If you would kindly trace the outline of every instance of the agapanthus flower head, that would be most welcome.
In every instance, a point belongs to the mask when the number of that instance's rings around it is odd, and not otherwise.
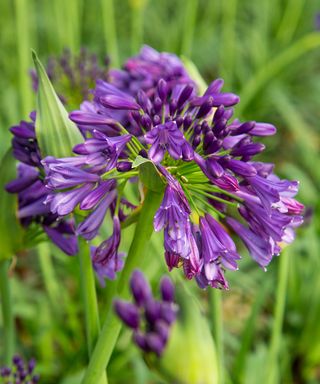
[[[154,165],[154,176],[160,178],[165,185],[163,200],[154,219],[154,230],[164,230],[165,259],[170,269],[182,266],[187,278],[195,278],[200,287],[213,286],[228,289],[228,284],[224,274],[226,270],[237,270],[240,257],[230,236],[231,230],[238,233],[254,258],[264,269],[275,255],[279,254],[283,242],[291,242],[294,236],[294,230],[302,221],[303,206],[294,198],[298,190],[298,182],[279,179],[273,172],[273,165],[255,161],[254,157],[262,152],[265,147],[257,138],[275,134],[276,128],[270,124],[252,121],[242,122],[233,118],[233,107],[241,100],[234,93],[222,92],[223,80],[217,79],[210,84],[204,93],[200,96],[193,81],[171,81],[164,76],[156,81],[151,91],[127,92],[103,81],[98,82],[93,103],[69,115],[87,134],[85,141],[74,148],[77,157],[56,160],[47,174],[47,185],[53,187],[58,197],[60,193],[70,194],[75,208],[82,199],[81,193],[88,187],[93,191],[104,181],[115,178],[118,186],[141,175],[132,165],[139,157],[147,159]],[[61,212],[64,202],[54,205],[55,212]],[[132,59],[139,70],[139,60]],[[252,243],[259,244],[259,249],[254,248]]]
[[[34,374],[34,370],[36,365],[36,362],[34,358],[30,359],[29,361],[25,362],[21,356],[15,355],[12,359],[12,366],[4,366],[0,368],[1,383],[6,384],[35,384],[39,382],[40,378],[39,374]]]
[[[141,271],[135,270],[132,274],[130,281],[130,288],[134,299],[133,303],[127,301],[119,300],[114,300],[114,309],[118,316],[124,324],[133,330],[133,340],[138,347],[145,353],[154,353],[160,358],[168,342],[170,333],[170,329],[175,320],[177,315],[178,307],[174,302],[175,290],[171,281],[166,275],[161,279],[160,284],[161,299],[157,300],[153,296],[149,285],[145,277]]]
[[[174,54],[164,52],[160,53],[145,44],[141,49],[138,55],[130,58],[124,63],[122,70],[112,69],[109,72],[110,78],[110,82],[120,89],[132,95],[136,95],[140,89],[149,95],[153,94],[160,79],[163,79],[170,84],[180,84],[193,83],[193,81],[188,74],[181,60]],[[160,93],[161,96],[165,96],[167,87],[163,86]]]

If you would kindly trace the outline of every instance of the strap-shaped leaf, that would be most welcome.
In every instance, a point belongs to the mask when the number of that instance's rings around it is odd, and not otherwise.
[[[17,202],[16,195],[8,193],[5,189],[5,185],[10,181],[14,179],[16,175],[16,163],[12,155],[11,150],[8,150],[7,152],[1,160],[0,167],[0,240],[1,248],[0,255],[0,260],[12,257],[21,247],[23,231],[19,223],[16,215],[17,207]]]
[[[68,114],[58,97],[49,79],[43,66],[34,51],[32,51],[32,55],[39,81],[39,85],[37,97],[37,108],[36,129],[36,133],[42,157],[50,156],[59,157],[69,157],[72,153],[72,147],[84,140],[77,126],[69,119]]]

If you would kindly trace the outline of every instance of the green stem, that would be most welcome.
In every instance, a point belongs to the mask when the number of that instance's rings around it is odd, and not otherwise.
[[[80,281],[85,313],[86,331],[87,340],[88,348],[88,353],[90,357],[94,346],[95,341],[97,340],[100,329],[100,324],[98,310],[94,276],[92,265],[87,245],[81,240],[80,250],[78,255],[79,259],[80,267]]]
[[[94,273],[93,271],[91,259],[89,253],[88,245],[82,240],[80,240],[80,249],[78,254],[80,266],[80,281],[83,300],[85,314],[86,334],[88,352],[88,356],[91,356],[100,331],[100,324],[96,292]],[[106,384],[107,382],[106,374],[102,373],[100,377],[96,382],[100,384]]]
[[[59,307],[61,306],[60,291],[58,283],[55,275],[49,244],[47,243],[40,243],[38,246],[38,255],[41,271],[43,276],[43,280],[49,299],[51,306],[56,314],[59,313]]]
[[[146,195],[135,231],[134,237],[130,247],[125,266],[118,283],[112,286],[115,293],[122,298],[128,296],[128,284],[129,278],[133,270],[141,261],[144,251],[153,231],[153,218],[162,198],[162,194],[155,192],[149,190]],[[116,316],[110,307],[107,315],[97,343],[92,355],[88,368],[83,379],[82,384],[92,384],[97,382],[101,376],[104,370],[107,366],[121,329],[121,323]]]
[[[274,313],[274,317],[269,351],[268,354],[267,366],[268,378],[267,384],[273,384],[278,382],[277,378],[278,368],[279,355],[280,351],[282,334],[282,330],[284,315],[286,298],[287,286],[289,267],[289,255],[285,250],[280,257],[280,262],[278,274],[278,283],[276,297],[276,303]]]
[[[9,277],[8,273],[10,262],[9,260],[2,260],[0,263],[0,286],[1,302],[3,322],[4,333],[4,363],[9,364],[14,353],[15,343],[15,333],[14,318],[12,308],[12,301],[10,285]]]
[[[113,67],[118,67],[119,65],[118,49],[117,40],[115,20],[114,7],[113,0],[101,0],[103,19],[105,39],[107,44],[107,51],[111,58]]]
[[[212,325],[212,331],[216,347],[218,363],[219,375],[218,374],[219,379],[218,384],[224,384],[224,358],[223,335],[223,319],[222,298],[222,294],[220,290],[216,289],[210,289],[209,291],[210,309],[210,313]]]

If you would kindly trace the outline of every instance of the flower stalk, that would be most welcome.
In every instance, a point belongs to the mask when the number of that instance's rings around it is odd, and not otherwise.
[[[10,260],[2,260],[0,263],[0,286],[1,302],[3,323],[4,333],[4,352],[3,361],[5,364],[9,364],[13,355],[15,347],[15,333],[14,318],[12,306],[12,300],[10,283],[9,278],[9,270]]]
[[[94,274],[90,257],[88,247],[83,240],[81,240],[82,244],[78,255],[80,267],[80,281],[83,300],[85,315],[85,322],[87,345],[88,349],[88,353],[89,359],[92,354],[96,340],[97,340],[100,330],[100,322],[98,308]],[[98,382],[100,384],[107,384],[107,379],[105,373]]]
[[[126,281],[128,281],[133,270],[137,265],[141,263],[141,258],[148,241],[153,231],[153,218],[162,198],[162,193],[154,192],[149,190],[146,195],[140,214],[131,246],[130,247],[125,266],[118,283],[112,286],[116,294],[122,298],[126,298],[128,294]],[[102,329],[88,366],[87,370],[81,384],[90,384],[98,382],[104,370],[107,366],[116,342],[121,329],[121,323],[116,316],[110,307],[108,312]]]

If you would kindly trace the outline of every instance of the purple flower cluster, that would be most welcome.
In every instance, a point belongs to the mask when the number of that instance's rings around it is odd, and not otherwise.
[[[149,285],[141,271],[135,270],[132,275],[130,281],[130,288],[134,299],[133,303],[121,300],[115,300],[114,304],[114,308],[117,314],[124,324],[133,329],[133,339],[136,345],[143,351],[147,353],[151,352],[155,353],[159,358],[162,354],[167,344],[171,325],[176,320],[177,310],[177,306],[174,302],[174,287],[171,281],[168,277],[164,276],[161,280],[160,284],[161,300],[156,300],[153,296]]]
[[[130,94],[135,96],[139,90],[145,91],[148,95],[152,95],[156,88],[159,79],[163,79],[171,84],[184,84],[192,82],[184,66],[176,55],[164,52],[160,53],[149,46],[144,45],[137,56],[129,58],[124,65],[122,70],[115,69],[109,70],[110,81],[115,87]]]
[[[17,355],[15,355],[12,360],[12,367],[3,366],[0,370],[1,383],[6,384],[34,384],[38,383],[40,379],[39,375],[33,373],[36,363],[35,359],[31,359],[26,364],[21,357]]]
[[[165,258],[169,269],[183,265],[186,278],[195,278],[200,286],[229,288],[223,272],[227,269],[232,270],[238,269],[237,263],[240,258],[235,245],[228,232],[228,227],[238,234],[248,249],[252,257],[264,269],[274,256],[280,253],[282,243],[290,243],[294,237],[294,229],[302,223],[303,205],[293,198],[298,191],[298,182],[279,179],[273,172],[273,164],[252,161],[253,157],[263,151],[265,147],[256,138],[272,135],[277,131],[273,125],[254,121],[242,122],[232,118],[234,111],[232,107],[240,101],[236,94],[222,92],[223,81],[219,79],[212,82],[202,96],[196,96],[197,90],[194,84],[167,81],[161,78],[152,92],[145,92],[140,88],[135,97],[117,89],[112,85],[100,82],[95,92],[95,100],[89,113],[87,109],[71,113],[70,117],[83,128],[91,131],[94,137],[96,131],[118,139],[120,134],[129,139],[120,159],[130,166],[123,168],[123,177],[132,175],[130,163],[139,154],[150,159],[158,169],[167,185],[162,203],[155,217],[154,230],[164,229]],[[94,153],[99,154],[100,148],[96,144]]]
[[[270,124],[252,121],[243,122],[233,118],[234,106],[240,101],[236,94],[222,92],[223,80],[219,79],[212,82],[203,94],[199,96],[197,87],[177,57],[166,53],[159,53],[148,47],[143,47],[139,55],[128,60],[121,71],[112,71],[110,75],[111,83],[98,79],[92,102],[85,101],[77,111],[71,112],[70,117],[84,134],[85,140],[72,148],[76,156],[60,159],[48,157],[42,161],[46,174],[45,180],[49,193],[45,200],[46,208],[50,207],[51,213],[60,217],[79,211],[86,218],[76,227],[76,233],[91,241],[96,236],[107,212],[111,212],[114,227],[112,236],[93,250],[92,259],[99,279],[114,278],[123,265],[122,257],[118,253],[120,238],[120,222],[126,218],[125,210],[135,208],[126,198],[124,188],[126,181],[136,181],[140,172],[131,165],[140,156],[147,158],[152,162],[166,185],[163,200],[154,219],[155,231],[164,230],[165,259],[169,268],[182,266],[186,277],[195,278],[201,288],[210,287],[229,288],[224,271],[238,269],[239,255],[230,234],[231,230],[239,235],[254,260],[264,269],[274,256],[279,254],[283,243],[290,243],[294,238],[294,231],[302,222],[303,205],[295,199],[298,189],[298,181],[280,180],[273,172],[273,164],[255,161],[254,157],[266,148],[257,139],[275,134],[276,128]],[[36,155],[37,151],[32,146],[33,159],[39,160]]]
[[[77,238],[74,231],[74,219],[64,220],[60,219],[59,215],[50,211],[50,207],[44,203],[48,197],[48,190],[44,182],[44,170],[41,161],[40,151],[38,145],[35,133],[35,113],[30,113],[31,122],[21,121],[19,126],[15,126],[10,129],[14,136],[12,143],[14,157],[19,161],[17,172],[17,178],[6,185],[6,190],[10,193],[14,193],[18,195],[18,211],[17,215],[22,225],[27,228],[35,224],[40,225],[54,244],[68,255],[74,255],[78,250],[78,245]]]

